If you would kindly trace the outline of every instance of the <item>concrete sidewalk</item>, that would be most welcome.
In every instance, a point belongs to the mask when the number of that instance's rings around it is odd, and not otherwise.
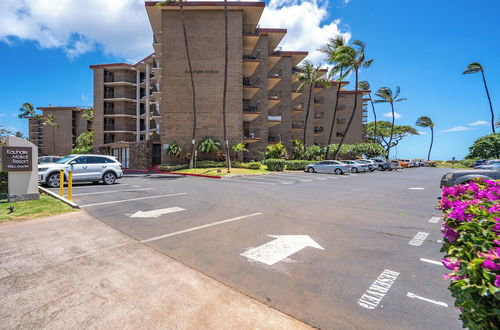
[[[34,328],[57,329],[95,328],[118,329],[256,329],[307,329],[306,325],[220,283],[127,236],[82,212],[78,212],[49,218],[0,224],[0,329]]]

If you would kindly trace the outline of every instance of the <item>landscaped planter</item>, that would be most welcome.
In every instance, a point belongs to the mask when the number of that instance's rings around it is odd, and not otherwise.
[[[451,280],[449,288],[455,300],[455,304],[461,311],[461,318],[465,327],[472,329],[497,329],[500,324],[500,181],[477,180],[470,183],[443,189],[439,208],[443,210],[442,229],[444,240],[442,250],[446,255],[442,262],[451,272],[443,277]]]

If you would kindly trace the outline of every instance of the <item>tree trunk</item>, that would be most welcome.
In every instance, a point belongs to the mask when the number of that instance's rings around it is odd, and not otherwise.
[[[306,145],[306,132],[307,126],[310,110],[311,99],[313,91],[313,85],[312,83],[309,87],[308,105],[307,106],[306,115],[304,123],[303,140],[304,148]]]
[[[487,96],[489,103],[490,110],[491,116],[491,120],[492,132],[495,133],[495,126],[494,117],[494,113],[490,96],[486,81],[485,77],[484,72],[485,71],[481,70],[483,81]]]
[[[53,126],[52,127],[53,149],[53,155],[55,156],[59,156],[57,155],[56,154],[56,150],[55,135],[55,125]]]
[[[374,128],[375,138],[377,135],[377,120],[376,113],[373,101],[371,95],[371,93],[369,93],[370,102],[372,107],[372,111],[374,116]]]
[[[395,118],[395,114],[393,102],[390,102],[391,106],[392,118],[392,122],[391,131],[390,135],[389,140],[386,151],[387,155],[387,158],[389,158],[389,154],[391,147],[391,145],[393,137],[394,128]]]
[[[351,125],[354,118],[357,106],[358,96],[358,69],[356,69],[355,72],[355,97],[353,110],[351,114],[350,118],[343,135],[341,140],[334,154],[333,159],[337,159],[339,153],[344,141],[345,137],[346,137]]]
[[[189,46],[186,29],[185,17],[183,5],[183,1],[179,0],[180,9],[184,40],[185,51],[189,69],[191,85],[192,89],[192,104],[193,116],[192,137],[192,141],[189,168],[193,168],[194,164],[196,135],[197,122],[196,103],[196,99],[194,79],[191,61],[189,49]]]
[[[329,150],[329,146],[331,143],[331,141],[334,129],[338,106],[340,92],[342,81],[341,79],[338,83],[338,85],[336,95],[336,100],[334,110],[333,117],[330,129],[329,136],[327,143],[327,145],[325,151],[324,159],[326,160],[328,157]],[[342,68],[340,71],[340,75],[342,78]]]
[[[226,102],[227,94],[228,67],[228,15],[227,0],[224,0],[224,17],[225,21],[224,26],[224,40],[225,44],[224,63],[224,75],[223,98],[223,123],[224,139],[224,143],[227,172],[230,173],[231,167],[230,155],[229,144],[227,134]]]
[[[428,154],[428,161],[430,161],[430,156],[433,144],[433,127],[430,127],[431,131],[431,142]]]

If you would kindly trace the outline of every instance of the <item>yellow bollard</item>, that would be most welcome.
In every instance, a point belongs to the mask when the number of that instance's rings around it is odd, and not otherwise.
[[[61,169],[60,172],[60,181],[59,192],[59,196],[63,197],[64,195],[64,170]]]
[[[72,201],[72,170],[69,170],[68,175],[68,200]]]

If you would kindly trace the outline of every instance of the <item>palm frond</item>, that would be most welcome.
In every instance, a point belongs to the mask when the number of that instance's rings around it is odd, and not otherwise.
[[[358,84],[359,89],[364,90],[370,90],[370,85],[368,81],[360,81]]]

